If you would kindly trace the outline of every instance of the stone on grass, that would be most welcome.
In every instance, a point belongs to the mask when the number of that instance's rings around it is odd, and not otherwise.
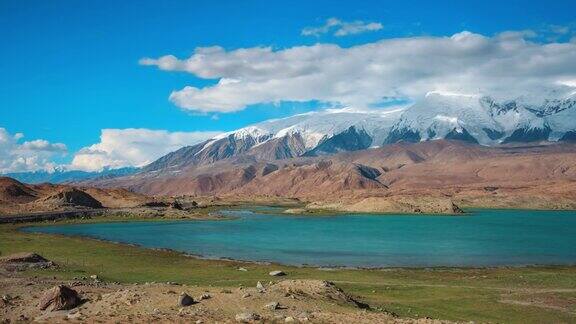
[[[285,272],[278,270],[274,271],[272,271],[268,274],[271,276],[285,276],[286,274]]]
[[[41,298],[38,307],[42,310],[56,311],[61,310],[66,310],[74,308],[80,304],[81,300],[78,295],[76,291],[66,286],[62,285],[58,285],[46,291]]]

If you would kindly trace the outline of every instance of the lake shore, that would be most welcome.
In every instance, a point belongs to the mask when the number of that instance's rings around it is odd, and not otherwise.
[[[136,283],[140,285],[149,282],[173,282],[211,291],[243,287],[254,287],[257,281],[266,282],[279,280],[268,275],[270,271],[281,269],[288,274],[287,279],[326,280],[334,282],[345,291],[367,303],[378,313],[378,309],[394,313],[403,318],[431,318],[461,321],[492,321],[525,323],[546,321],[566,322],[575,321],[573,301],[576,296],[576,267],[564,266],[473,268],[423,268],[415,269],[403,268],[354,270],[350,269],[324,269],[308,267],[295,267],[220,260],[206,260],[167,250],[153,250],[125,244],[119,244],[83,238],[54,235],[24,233],[18,230],[21,226],[1,225],[0,230],[0,249],[2,255],[32,250],[61,265],[58,269],[38,270],[4,277],[9,282],[13,280],[27,280],[35,276],[66,282],[96,274],[105,283],[119,282],[119,286],[109,288],[115,291],[124,289]],[[75,220],[66,222],[81,223],[95,221],[110,221],[111,219]],[[357,313],[356,309],[342,308],[339,313]],[[132,221],[139,218],[119,217],[113,221]],[[217,316],[230,317],[232,313],[221,313]],[[333,306],[321,306],[327,310]],[[240,267],[249,271],[238,271]]]

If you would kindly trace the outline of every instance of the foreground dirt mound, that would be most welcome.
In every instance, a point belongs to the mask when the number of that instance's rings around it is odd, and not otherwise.
[[[101,203],[86,192],[79,190],[75,188],[66,188],[56,193],[44,198],[36,202],[37,204],[55,208],[62,207],[76,207],[97,208],[101,208],[103,207]]]
[[[47,268],[55,266],[53,262],[35,253],[25,252],[10,255],[0,258],[0,267],[1,267],[9,271],[20,271],[29,269],[40,268]]]
[[[56,279],[21,276],[13,273],[3,277],[0,272],[0,290],[6,297],[4,302],[0,298],[0,318],[10,322],[89,323],[233,323],[241,320],[260,319],[259,323],[444,323],[447,322],[427,319],[403,319],[386,312],[357,308],[357,302],[331,283],[318,280],[284,280],[278,283],[260,284],[260,290],[255,282],[252,287],[225,288],[189,286],[173,283],[161,284],[153,283],[125,285],[81,279],[70,282],[64,282]],[[179,301],[183,293],[194,299],[194,304],[185,306]]]
[[[271,291],[278,291],[286,294],[310,298],[317,300],[319,299],[340,304],[347,304],[361,308],[370,308],[367,304],[358,301],[344,292],[333,283],[331,282],[319,280],[283,280],[269,287]]]

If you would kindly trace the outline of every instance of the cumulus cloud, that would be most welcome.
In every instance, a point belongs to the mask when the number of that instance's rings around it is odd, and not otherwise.
[[[44,170],[51,171],[57,165],[52,162],[52,158],[56,156],[61,156],[67,154],[67,146],[61,143],[54,143],[41,139],[21,142],[21,139],[25,136],[21,133],[11,134],[4,128],[0,128],[0,173]]]
[[[382,24],[377,22],[366,22],[358,20],[351,22],[346,22],[336,18],[330,18],[326,20],[324,25],[316,27],[307,27],[302,30],[301,34],[307,36],[320,36],[320,35],[333,32],[333,35],[338,36],[344,36],[379,30],[383,28]]]
[[[105,168],[117,168],[131,166],[143,166],[170,152],[177,150],[184,146],[196,144],[218,135],[221,132],[169,132],[165,130],[135,129],[103,129],[100,138],[100,142],[90,146],[83,148],[76,153],[69,168],[90,171],[99,171]]]
[[[269,47],[244,48],[228,51],[218,46],[199,48],[188,59],[180,59],[172,55],[141,59],[140,64],[154,66],[167,71],[185,71],[200,78],[218,80],[216,84],[203,87],[188,86],[172,92],[169,100],[183,109],[202,112],[235,112],[253,104],[286,101],[309,101],[313,100],[350,106],[367,107],[377,104],[387,98],[402,98],[415,101],[430,91],[439,91],[500,94],[507,96],[537,91],[543,87],[557,85],[558,80],[576,79],[576,43],[539,43],[530,41],[530,32],[504,32],[491,37],[464,31],[448,37],[415,37],[391,39],[345,48],[332,44],[320,44],[276,50]]]

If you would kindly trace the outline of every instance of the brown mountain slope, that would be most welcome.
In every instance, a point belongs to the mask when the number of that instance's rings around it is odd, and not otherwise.
[[[115,208],[134,207],[149,201],[149,198],[141,194],[134,193],[124,189],[104,189],[85,187],[79,187],[67,185],[44,184],[32,185],[25,184],[11,178],[5,177],[0,177],[0,214],[9,214],[61,210],[73,208],[98,208],[102,207]]]
[[[344,153],[328,156],[273,160],[259,160],[252,156],[236,157],[201,166],[189,166],[180,170],[167,169],[125,177],[95,182],[90,184],[105,187],[125,187],[141,193],[157,195],[193,195],[197,196],[216,195],[227,197],[285,197],[298,198],[319,204],[354,205],[364,201],[364,205],[378,205],[385,209],[406,205],[412,206],[401,210],[420,209],[417,202],[432,198],[436,200],[437,206],[451,206],[451,201],[470,206],[501,207],[576,208],[576,144],[545,144],[520,147],[516,146],[487,147],[460,142],[440,140],[413,144],[400,143],[379,148]],[[426,201],[424,209],[437,210]]]
[[[35,190],[20,182],[14,179],[6,177],[0,177],[0,201],[6,203],[16,203],[14,204],[30,202],[37,199],[38,194]]]

